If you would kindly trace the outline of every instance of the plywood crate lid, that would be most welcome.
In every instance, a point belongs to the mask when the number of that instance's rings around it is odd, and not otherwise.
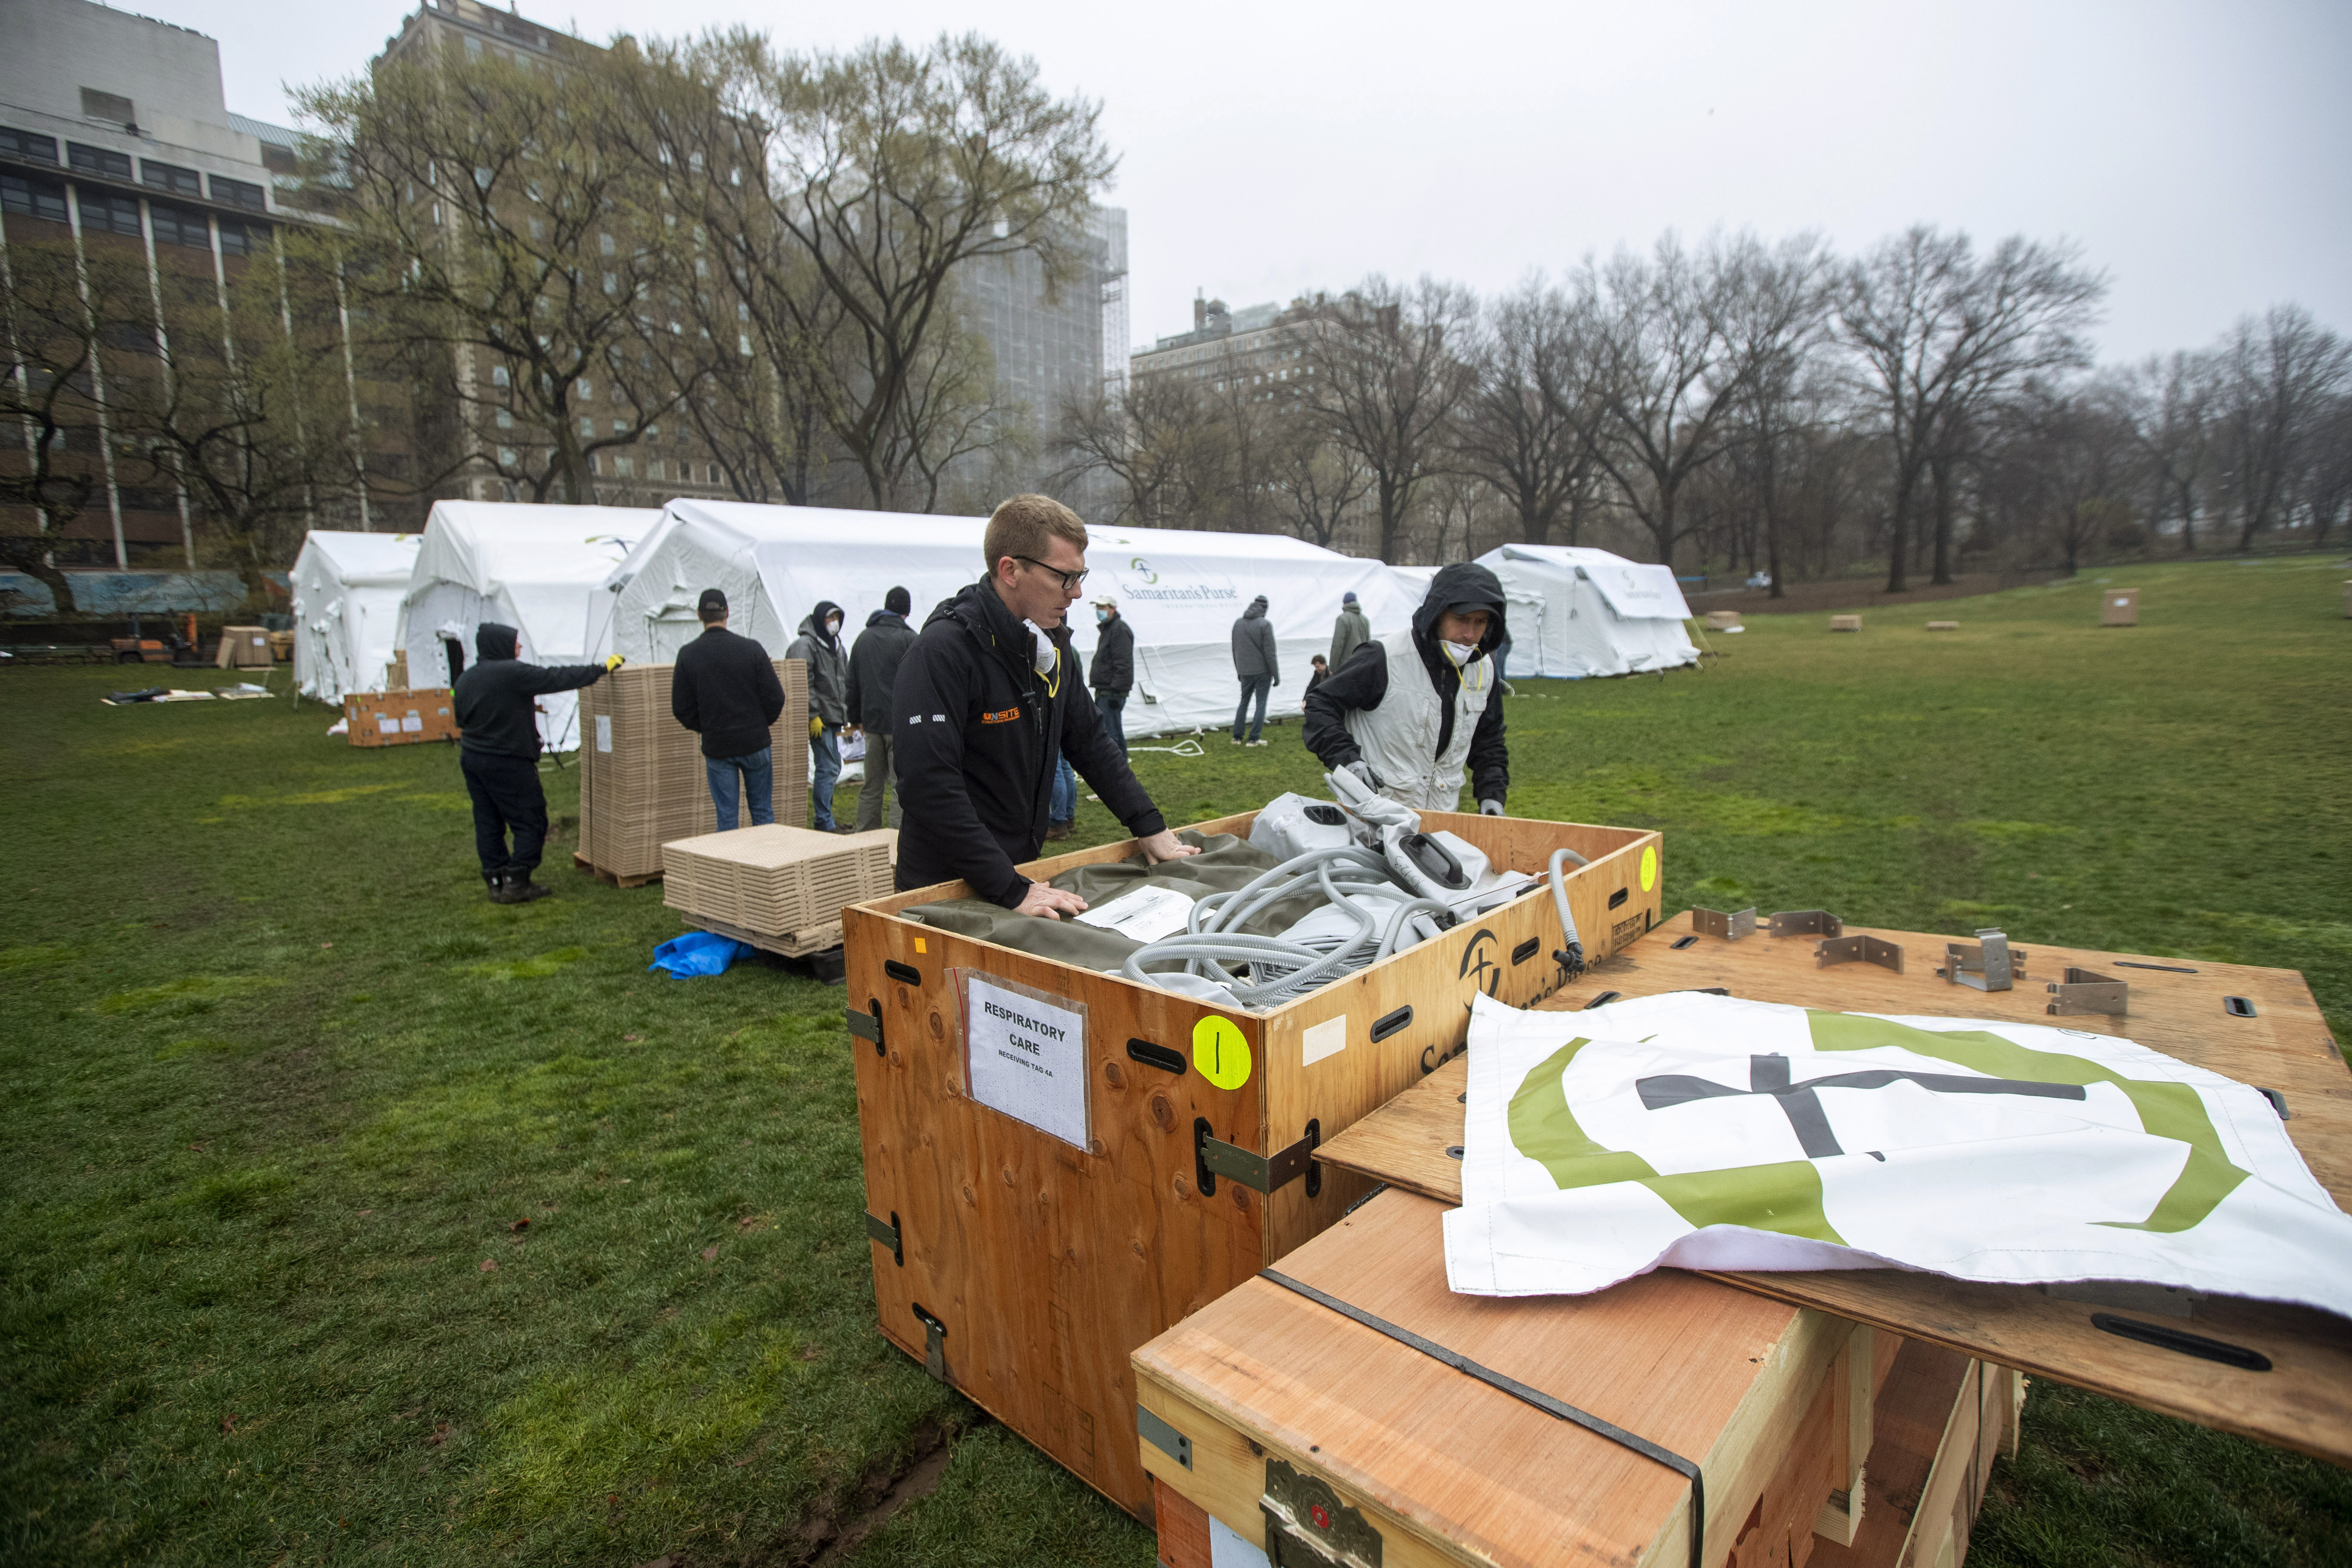
[[[1192,1440],[1189,1469],[1143,1442],[1147,1467],[1252,1541],[1263,1534],[1257,1502],[1272,1461],[1325,1480],[1381,1534],[1390,1561],[1406,1556],[1398,1535],[1419,1538],[1410,1560],[1525,1565],[1595,1562],[1682,1566],[1689,1561],[1689,1480],[1675,1468],[1517,1398],[1263,1276],[1230,1292],[1133,1353],[1140,1404]],[[1765,1493],[1792,1450],[1818,1439],[1825,1456],[1819,1488],[1827,1496],[1827,1424],[1815,1409],[1850,1327],[1825,1315],[1763,1300],[1680,1270],[1658,1270],[1592,1296],[1501,1300],[1454,1295],[1446,1288],[1440,1223],[1444,1205],[1392,1189],[1278,1262],[1273,1270],[1699,1465],[1706,1495],[1706,1563],[1719,1563],[1753,1509],[1777,1506]]]

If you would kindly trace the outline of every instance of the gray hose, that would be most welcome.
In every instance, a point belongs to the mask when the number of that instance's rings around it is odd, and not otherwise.
[[[1569,848],[1559,847],[1552,853],[1547,868],[1556,907],[1563,928],[1564,947],[1553,955],[1563,970],[1561,984],[1568,984],[1581,975],[1585,968],[1584,953],[1570,910],[1561,868],[1563,860],[1573,859],[1580,868],[1590,865],[1588,858]]]

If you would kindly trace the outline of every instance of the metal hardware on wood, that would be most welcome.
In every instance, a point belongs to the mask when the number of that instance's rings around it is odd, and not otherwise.
[[[2168,973],[2200,973],[2197,968],[2116,959],[2113,963],[2115,966],[2137,968]]]
[[[1187,1470],[1192,1468],[1192,1440],[1140,1404],[1136,1406],[1136,1423],[1139,1436],[1173,1458]]]
[[[1825,910],[1777,911],[1769,917],[1769,934],[1775,937],[1802,935],[1834,938],[1843,935],[1843,925],[1841,918]]]
[[[1516,967],[1537,955],[1541,947],[1541,938],[1530,937],[1514,947],[1511,952],[1511,963]]]
[[[1947,964],[1937,973],[1949,983],[1966,985],[1985,992],[2012,990],[2014,979],[2022,973],[2028,956],[2024,951],[2010,949],[2005,934],[1998,928],[1982,928],[1977,931],[1979,943],[1947,943]]]
[[[1615,990],[1602,991],[1584,1005],[1583,1010],[1591,1010],[1606,1005],[1619,998],[1622,994]]]
[[[1379,1532],[1359,1510],[1345,1503],[1327,1481],[1310,1472],[1295,1469],[1284,1460],[1268,1457],[1260,1507],[1265,1524],[1265,1550],[1270,1568],[1309,1565],[1313,1568],[1381,1568],[1382,1545]]]
[[[2225,1011],[2232,1016],[2252,1017],[2258,1016],[2253,1003],[2246,997],[2231,995],[2223,997]]]
[[[1627,900],[1630,895],[1630,889],[1621,888],[1612,894],[1607,901],[1607,907],[1612,910],[1622,906]]]
[[[883,966],[887,976],[900,983],[919,988],[923,983],[920,972],[914,967],[896,960],[886,960]]]
[[[1202,1197],[1214,1196],[1216,1188],[1216,1174],[1208,1162],[1207,1145],[1213,1141],[1212,1124],[1206,1117],[1196,1117],[1193,1131],[1195,1160],[1195,1185]]]
[[[944,1324],[918,1303],[910,1305],[914,1313],[924,1325],[926,1337],[925,1368],[929,1375],[943,1384],[950,1384],[944,1355],[943,1341],[948,1331]]]
[[[2275,1089],[2254,1086],[2272,1104],[2282,1121],[2292,1119],[2283,1093]]]
[[[1864,962],[1887,968],[1898,974],[1903,973],[1903,950],[1900,945],[1864,934],[1822,939],[1816,948],[1817,967],[1853,962]]]
[[[1703,909],[1694,909],[1692,915],[1694,928],[1699,934],[1717,936],[1736,942],[1754,933],[1757,928],[1757,910],[1752,908],[1728,914]]]
[[[1696,933],[1691,933],[1679,938],[1670,944],[1670,948],[1675,951],[1681,951],[1688,948],[1697,942],[1698,937]]]
[[[1411,1025],[1413,1010],[1410,1004],[1386,1015],[1372,1023],[1369,1036],[1370,1042],[1379,1043]]]
[[[878,999],[869,1001],[870,1011],[848,1010],[846,1016],[848,1031],[855,1037],[870,1040],[874,1045],[877,1057],[886,1054],[883,1027],[880,1017],[880,1005]]]
[[[870,1239],[880,1243],[889,1249],[898,1267],[904,1267],[903,1245],[898,1212],[893,1211],[887,1222],[869,1212],[865,1215],[866,1224]]]
[[[1320,1146],[1320,1119],[1311,1119],[1306,1124],[1305,1140],[1309,1154],[1309,1163],[1305,1176],[1307,1195],[1310,1198],[1319,1197],[1322,1187],[1322,1166],[1312,1159],[1313,1151]]]
[[[2054,999],[2047,1005],[2046,1013],[2054,1016],[2097,1014],[2117,1016],[2127,1016],[2129,983],[2115,980],[2083,968],[2068,965],[2063,971],[2063,983],[2048,983],[2046,990]]]
[[[1212,1136],[1206,1118],[1196,1121],[1196,1175],[1207,1178],[1201,1183],[1203,1195],[1213,1195],[1215,1178],[1224,1177],[1262,1194],[1270,1194],[1297,1178],[1314,1174],[1313,1152],[1319,1142],[1319,1123],[1310,1123],[1309,1134],[1270,1156],[1261,1155]]]
[[[1186,1071],[1186,1062],[1182,1054],[1170,1047],[1138,1038],[1130,1038],[1127,1043],[1127,1055],[1134,1061],[1181,1076]]]
[[[2150,1345],[2253,1372],[2269,1372],[2273,1365],[2268,1357],[2256,1351],[2171,1328],[2102,1313],[2093,1313],[2090,1320],[2094,1326],[2108,1332]]]

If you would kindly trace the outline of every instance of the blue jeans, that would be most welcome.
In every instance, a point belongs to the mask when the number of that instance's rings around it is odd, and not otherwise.
[[[822,737],[812,736],[808,746],[814,764],[814,776],[811,785],[814,827],[820,831],[830,831],[835,826],[831,810],[835,788],[842,769],[837,727],[828,723]]]
[[[1123,729],[1123,710],[1128,692],[1097,691],[1095,695],[1098,714],[1104,728],[1125,756],[1128,749]]]
[[[741,775],[741,788],[753,826],[772,824],[772,748],[763,748],[758,752],[730,758],[705,758],[707,780],[713,800],[719,831],[733,831],[739,826],[738,773]]]
[[[1066,758],[1057,759],[1057,771],[1049,803],[1049,821],[1053,824],[1068,824],[1074,820],[1076,802],[1076,774]]]
[[[1271,686],[1271,676],[1262,675],[1241,678],[1241,699],[1235,713],[1233,729],[1233,740],[1243,741],[1245,716],[1249,711],[1253,692],[1255,697],[1255,721],[1250,725],[1247,740],[1254,742],[1260,738],[1265,722]]]

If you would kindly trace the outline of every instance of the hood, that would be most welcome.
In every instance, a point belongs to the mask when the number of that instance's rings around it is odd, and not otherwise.
[[[1492,654],[1504,641],[1506,601],[1498,578],[1490,569],[1474,563],[1444,566],[1435,574],[1423,604],[1412,613],[1412,625],[1415,637],[1426,649],[1436,647],[1436,626],[1441,615],[1452,605],[1469,604],[1488,609],[1492,615],[1486,633],[1479,647],[1483,654]]]
[[[906,624],[905,615],[885,609],[871,612],[865,625],[869,627],[887,623],[894,623],[902,626]]]
[[[1261,595],[1255,598],[1244,613],[1244,619],[1255,619],[1265,616],[1268,607],[1268,601],[1265,596]]]
[[[484,661],[516,658],[518,655],[519,633],[516,627],[496,623],[483,623],[478,626],[475,638],[478,659]]]
[[[990,650],[1013,668],[1021,679],[1030,679],[1033,642],[1027,626],[1004,605],[986,578],[970,584],[936,606],[926,619],[925,627],[945,621],[962,626],[983,649]],[[1071,647],[1071,630],[1066,618],[1063,624],[1048,631],[1049,637],[1066,653]]]
[[[804,618],[799,629],[802,633],[811,635],[821,640],[830,642],[835,640],[826,630],[826,621],[832,616],[844,615],[839,606],[830,601],[819,601],[810,616]]]

